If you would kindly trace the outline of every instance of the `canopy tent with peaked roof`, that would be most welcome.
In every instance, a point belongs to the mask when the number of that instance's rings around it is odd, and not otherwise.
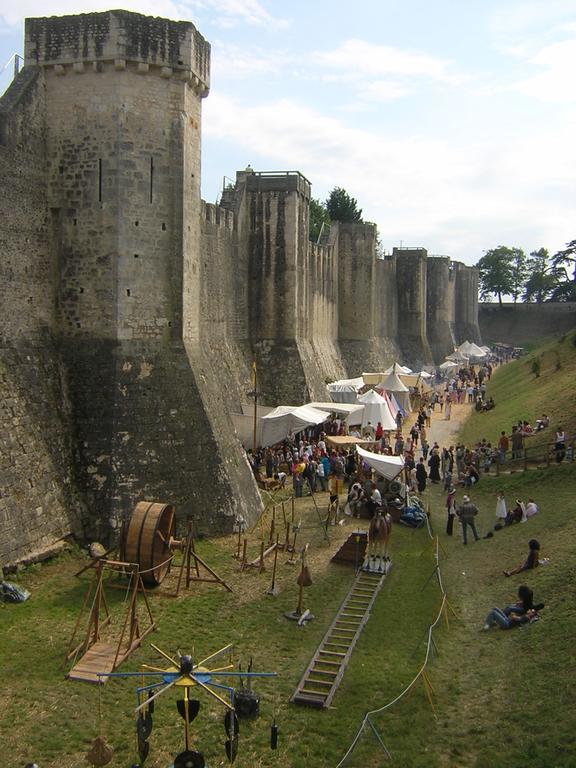
[[[379,421],[385,431],[396,430],[396,423],[386,399],[372,389],[358,397],[358,403],[364,406],[361,425],[363,429],[369,421],[375,428]]]
[[[327,420],[327,412],[306,406],[279,406],[268,414],[262,417],[262,431],[261,446],[266,447],[279,442],[291,434],[296,434],[309,426],[320,424]]]
[[[313,408],[331,413],[337,413],[343,415],[346,420],[351,424],[361,424],[363,405],[360,403],[345,403],[323,402],[312,402],[305,405]]]
[[[356,403],[357,392],[365,385],[362,377],[358,377],[353,379],[345,379],[336,381],[328,384],[326,388],[330,397],[334,402],[345,403]]]
[[[466,357],[471,357],[482,358],[486,356],[486,354],[483,349],[474,343],[473,342],[465,341],[456,350],[461,354]]]
[[[460,363],[469,363],[469,357],[460,352],[457,348],[454,352],[447,356],[447,360],[454,361]]]
[[[384,374],[389,375],[394,373],[399,374],[411,374],[413,370],[396,362],[394,362],[389,368],[384,371]]]
[[[457,363],[449,359],[440,365],[439,364],[439,369],[443,371],[446,371],[454,369],[459,367]]]
[[[404,459],[400,456],[393,456],[373,453],[357,446],[356,449],[360,458],[367,462],[375,471],[389,481],[393,480],[401,473],[404,468]]]
[[[383,389],[389,392],[407,393],[409,390],[408,386],[403,382],[398,374],[393,373],[388,375],[378,382],[377,385],[378,389]]]
[[[377,386],[377,390],[382,390],[394,396],[404,415],[411,412],[412,410],[409,393],[409,388],[403,382],[398,374],[393,373],[384,378]]]

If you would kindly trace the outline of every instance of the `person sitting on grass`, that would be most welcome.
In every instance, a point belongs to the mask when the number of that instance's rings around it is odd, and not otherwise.
[[[521,499],[516,499],[516,505],[513,510],[509,510],[504,522],[506,526],[522,522],[526,522],[525,509],[525,505]]]
[[[502,629],[511,629],[517,626],[537,620],[539,618],[538,611],[545,607],[543,602],[534,606],[533,599],[533,593],[531,589],[525,585],[521,585],[518,590],[518,601],[514,604],[508,606],[503,609],[497,608],[493,608],[486,617],[483,629],[487,631],[494,625],[498,625]]]
[[[529,552],[525,562],[510,570],[504,570],[503,574],[507,577],[527,570],[531,570],[538,567],[540,555],[540,545],[538,541],[532,538],[529,542]]]

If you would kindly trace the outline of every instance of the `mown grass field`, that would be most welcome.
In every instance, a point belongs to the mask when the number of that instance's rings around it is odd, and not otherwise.
[[[493,527],[496,490],[503,489],[508,500],[530,495],[538,501],[541,512],[530,520],[463,548],[458,525],[452,538],[445,535],[444,497],[435,486],[427,492],[433,528],[441,544],[441,568],[448,597],[458,617],[435,631],[437,652],[428,670],[434,690],[434,714],[420,683],[396,706],[373,719],[396,764],[405,768],[564,768],[576,767],[576,718],[573,693],[576,680],[576,613],[574,579],[576,565],[575,464],[481,479],[471,496],[480,509],[479,525],[482,536]],[[147,639],[173,653],[178,649],[204,655],[232,641],[244,665],[251,654],[257,669],[278,671],[278,680],[257,683],[262,699],[260,720],[241,724],[238,766],[292,768],[319,766],[334,768],[352,740],[365,711],[381,706],[396,697],[415,675],[424,657],[426,628],[440,606],[440,591],[431,575],[434,565],[428,533],[395,526],[391,545],[394,564],[329,712],[293,707],[287,701],[353,579],[351,568],[328,563],[330,557],[354,526],[351,522],[332,531],[329,546],[315,527],[307,528],[299,542],[311,541],[310,566],[314,583],[306,592],[305,602],[317,619],[302,630],[284,620],[283,613],[297,605],[296,571],[280,557],[279,596],[266,596],[271,574],[241,573],[231,555],[236,546],[233,537],[199,542],[198,550],[234,587],[233,595],[212,585],[195,586],[190,595],[176,600],[153,596],[152,605],[159,629]],[[98,717],[98,688],[65,680],[62,662],[87,583],[72,576],[85,558],[74,550],[56,561],[24,571],[18,579],[32,591],[32,599],[23,605],[0,608],[0,726],[3,767],[19,768],[32,759],[42,768],[69,768],[85,765],[84,753],[100,730],[117,752],[111,765],[126,768],[134,763],[133,689],[129,681],[111,682],[102,688],[102,722]],[[492,414],[474,415],[463,431],[468,441],[482,437],[489,419],[513,420],[545,409],[533,398],[534,382],[523,359],[499,370],[491,383],[498,406]],[[512,631],[480,631],[489,609],[511,602],[523,581],[534,589],[536,600],[546,602],[540,622]],[[182,724],[174,706],[175,694],[168,692],[157,706],[148,767],[165,768],[183,745]],[[204,700],[193,734],[210,767],[226,764],[221,710]],[[550,563],[527,575],[504,578],[502,570],[524,560],[528,538],[538,538]],[[569,408],[570,380],[562,378],[574,363],[569,346],[558,376],[551,376],[561,391],[550,390],[544,365],[538,387],[545,386],[549,414],[559,401]],[[365,734],[345,765],[355,768],[386,765],[384,752],[372,734]],[[122,667],[136,671],[142,662],[160,662],[147,641]],[[280,749],[268,750],[269,725],[274,715],[280,727]],[[296,511],[311,526],[317,516],[308,498]],[[121,615],[124,594],[110,591],[114,614]],[[256,555],[259,539],[253,534],[250,553]]]

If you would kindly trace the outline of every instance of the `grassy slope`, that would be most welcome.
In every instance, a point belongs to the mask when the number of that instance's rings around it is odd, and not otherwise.
[[[520,419],[526,419],[533,423],[544,411],[551,419],[550,428],[526,441],[528,446],[543,441],[553,441],[556,428],[560,423],[571,437],[576,433],[576,392],[574,384],[576,380],[576,334],[572,333],[561,342],[548,343],[531,354],[500,368],[489,384],[488,394],[494,397],[496,408],[486,413],[473,413],[461,432],[461,438],[468,445],[483,437],[496,443],[502,429],[508,431]],[[541,366],[540,378],[530,372],[533,359],[539,359]],[[561,367],[557,369],[558,362]]]
[[[429,490],[434,525],[447,555],[441,564],[449,597],[460,618],[437,630],[438,654],[430,668],[437,715],[436,721],[420,684],[401,702],[375,720],[397,764],[407,768],[517,768],[569,768],[576,765],[574,700],[576,620],[573,579],[575,563],[573,501],[576,488],[574,465],[482,480],[473,495],[480,508],[480,529],[485,533],[494,523],[495,490],[502,486],[510,500],[521,494],[535,496],[542,509],[537,518],[463,549],[457,529],[454,538],[444,536],[443,498],[437,488]],[[237,766],[292,768],[335,765],[353,737],[364,712],[392,700],[413,677],[422,660],[426,627],[439,608],[439,593],[433,581],[425,585],[434,566],[426,532],[395,527],[393,545],[394,568],[378,600],[330,711],[323,713],[286,704],[352,579],[349,569],[326,562],[350,528],[333,533],[330,547],[323,546],[318,530],[308,529],[305,538],[313,543],[311,566],[314,583],[305,596],[318,619],[303,630],[287,623],[281,614],[296,602],[295,571],[283,564],[280,569],[281,593],[276,599],[262,595],[270,575],[239,574],[230,554],[235,544],[230,538],[200,543],[200,551],[236,588],[233,595],[206,584],[179,601],[152,599],[159,630],[150,639],[168,650],[194,648],[202,654],[233,640],[244,660],[252,652],[259,669],[277,669],[278,681],[257,684],[263,699],[261,720],[243,725]],[[74,553],[44,566],[30,569],[20,578],[34,593],[29,603],[0,610],[0,647],[3,677],[0,692],[0,724],[4,768],[16,768],[35,758],[43,768],[69,768],[84,764],[83,753],[98,730],[98,694],[96,688],[62,680],[62,659],[85,588],[72,575],[82,557]],[[561,376],[547,377],[545,365],[536,386],[529,374],[518,385],[511,380],[515,368],[527,372],[524,360],[499,370],[491,385],[499,406],[493,414],[479,415],[466,427],[469,440],[480,437],[496,415],[493,427],[545,409],[533,398],[535,387],[546,387],[549,414],[571,393],[563,372],[573,370],[567,347]],[[538,537],[551,562],[525,579],[547,605],[540,622],[512,632],[480,631],[487,610],[512,600],[522,576],[505,579],[500,571],[524,559],[528,538]],[[103,690],[103,732],[117,750],[112,766],[129,766],[133,757],[132,687],[126,683],[109,683]],[[182,743],[181,728],[169,693],[165,704],[157,707],[149,768],[164,768]],[[204,702],[195,732],[211,766],[221,764],[224,738],[220,712]],[[371,734],[364,735],[346,766],[382,766],[384,754]],[[267,726],[274,711],[281,727],[281,746],[276,754],[267,749]],[[134,671],[142,661],[156,661],[147,643],[123,667]],[[304,520],[314,521],[316,515],[306,500],[302,503]],[[111,599],[119,611],[123,594],[112,591]],[[550,379],[560,386],[561,392],[549,393]],[[506,406],[506,389],[515,393]]]

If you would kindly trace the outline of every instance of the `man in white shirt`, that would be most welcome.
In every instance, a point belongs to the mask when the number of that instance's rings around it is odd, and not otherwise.
[[[525,518],[529,518],[533,516],[539,512],[538,507],[533,499],[529,498],[529,499],[525,507]]]

